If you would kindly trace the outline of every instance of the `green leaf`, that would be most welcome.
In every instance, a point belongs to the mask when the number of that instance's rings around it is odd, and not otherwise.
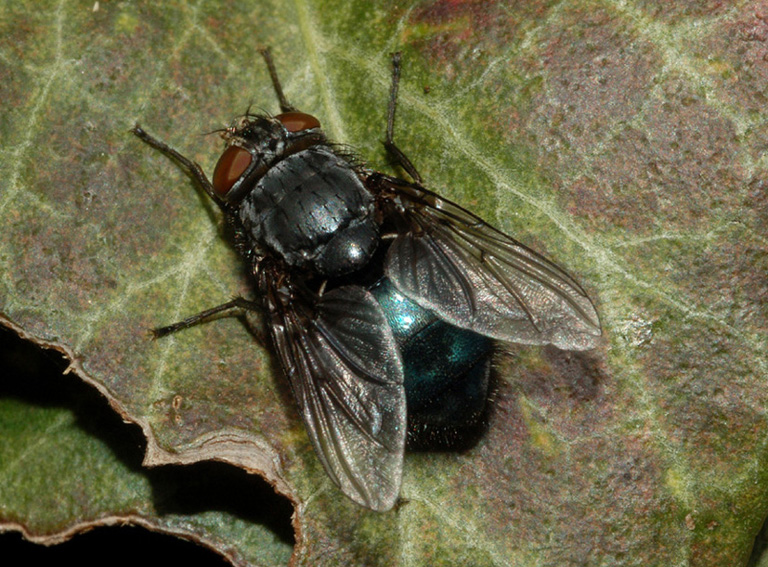
[[[745,565],[768,508],[766,468],[766,283],[765,44],[768,28],[758,3],[608,3],[572,2],[483,3],[251,2],[44,4],[4,3],[0,8],[1,180],[0,313],[4,321],[28,339],[67,352],[73,372],[104,395],[121,418],[139,425],[147,441],[146,466],[216,460],[259,474],[295,504],[296,565],[474,564]],[[285,381],[267,350],[235,319],[220,320],[152,342],[146,331],[252,291],[216,213],[178,168],[128,133],[136,121],[211,172],[222,146],[209,132],[226,125],[250,105],[274,113],[278,107],[257,48],[270,44],[288,96],[294,105],[317,116],[331,137],[352,147],[375,168],[390,171],[381,146],[390,76],[388,53],[405,53],[396,139],[431,186],[566,267],[591,292],[603,320],[605,344],[588,355],[502,345],[496,358],[497,386],[487,435],[467,453],[406,455],[402,506],[382,515],[361,509],[343,497],[326,477],[307,440]],[[139,503],[150,517],[157,494],[147,493],[145,471],[125,471],[90,432],[77,431],[73,410],[48,413],[25,401],[3,400],[0,425],[10,453],[0,461],[0,474],[17,479],[22,491],[0,492],[0,528],[70,534],[82,521],[81,511],[23,496],[39,492],[76,498],[74,488],[45,482],[72,468],[73,453],[50,451],[41,469],[19,457],[27,445],[57,443],[49,424],[60,422],[66,446],[115,470],[98,476],[99,510],[127,520],[125,496],[107,490],[109,484],[144,487]],[[259,549],[279,555],[268,534],[246,538],[246,528],[210,511],[202,538],[213,548],[257,565]]]
[[[96,391],[72,376],[62,376],[65,364],[56,365],[56,352],[41,353],[32,345],[10,337],[10,332],[3,329],[0,333],[0,361],[6,377],[0,384],[0,430],[4,439],[0,449],[0,530],[20,530],[28,538],[48,545],[64,541],[76,533],[102,526],[131,524],[180,537],[214,548],[235,564],[284,565],[291,554],[290,530],[286,533],[290,506],[276,497],[269,486],[233,467],[218,463],[202,463],[192,467],[162,467],[150,470],[141,466],[142,441],[140,429],[126,426]],[[231,546],[231,539],[236,537],[241,545]],[[101,546],[101,554],[114,552]]]

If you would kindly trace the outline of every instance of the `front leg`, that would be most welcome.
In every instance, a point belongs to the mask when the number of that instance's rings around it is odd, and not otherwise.
[[[179,165],[184,172],[193,179],[218,206],[221,210],[226,212],[226,205],[215,192],[212,184],[207,177],[199,164],[187,158],[165,143],[147,133],[138,123],[131,130],[132,133],[150,146],[156,149],[164,154]]]

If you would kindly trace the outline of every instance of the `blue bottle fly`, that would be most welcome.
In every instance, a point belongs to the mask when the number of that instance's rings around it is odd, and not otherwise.
[[[480,424],[486,401],[492,340],[582,350],[595,347],[601,334],[598,314],[583,288],[561,268],[456,204],[427,189],[412,162],[394,142],[394,122],[400,71],[400,54],[394,54],[385,148],[411,180],[391,176],[369,168],[326,138],[318,119],[292,107],[285,97],[268,49],[263,55],[282,111],[277,115],[247,113],[222,132],[226,145],[210,181],[200,166],[137,126],[132,133],[176,162],[218,206],[234,237],[232,242],[248,266],[258,300],[239,297],[174,324],[154,330],[157,337],[206,321],[219,314],[259,311],[264,315],[274,351],[290,384],[310,441],[329,478],[352,500],[378,512],[391,509],[399,496],[408,429],[415,444],[453,445],[453,432]]]

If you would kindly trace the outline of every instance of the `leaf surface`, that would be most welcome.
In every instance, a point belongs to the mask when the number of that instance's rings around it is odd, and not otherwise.
[[[767,223],[765,114],[767,2],[609,3],[571,2],[484,3],[248,2],[148,3],[5,3],[0,9],[0,92],[2,96],[0,181],[0,317],[21,336],[66,353],[76,374],[99,391],[123,419],[139,425],[147,441],[146,465],[222,461],[260,475],[296,505],[296,564],[317,565],[570,565],[745,565],[768,508],[766,452]],[[234,294],[253,294],[243,266],[225,239],[218,214],[174,165],[127,132],[137,122],[211,172],[221,150],[220,140],[203,134],[226,125],[249,106],[277,113],[277,104],[257,48],[271,45],[287,96],[295,106],[318,117],[331,138],[350,145],[374,167],[391,172],[381,149],[390,76],[388,53],[405,52],[396,137],[430,186],[567,268],[595,298],[604,328],[604,345],[588,355],[519,347],[500,348],[489,432],[474,449],[461,453],[407,455],[401,507],[385,515],[366,511],[344,499],[326,478],[313,453],[275,361],[239,320],[224,319],[153,342],[146,331],[225,301]],[[27,402],[2,400],[2,434],[10,455],[0,461],[0,473],[21,483],[22,492],[0,496],[0,526],[33,534],[70,533],[85,520],[79,509],[17,495],[77,493],[70,483],[56,488],[50,481],[73,466],[67,451],[48,451],[42,470],[22,458],[24,447],[57,439],[50,423],[70,431],[74,413],[45,414]],[[270,549],[268,533],[251,539],[212,511],[205,542],[244,563],[259,564],[258,549]],[[129,519],[124,495],[107,491],[112,474],[142,493],[140,509],[155,515],[143,471],[120,471],[98,478],[103,513]],[[73,431],[60,445],[85,456],[114,461],[87,433]]]

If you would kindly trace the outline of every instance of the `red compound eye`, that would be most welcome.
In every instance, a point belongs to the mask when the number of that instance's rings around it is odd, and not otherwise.
[[[320,123],[318,119],[311,115],[301,112],[291,111],[276,116],[276,117],[288,131],[293,133],[320,127]]]
[[[212,183],[215,192],[219,195],[223,197],[227,194],[235,183],[247,169],[251,162],[252,158],[251,154],[246,150],[238,146],[230,146],[222,154],[214,170]]]

